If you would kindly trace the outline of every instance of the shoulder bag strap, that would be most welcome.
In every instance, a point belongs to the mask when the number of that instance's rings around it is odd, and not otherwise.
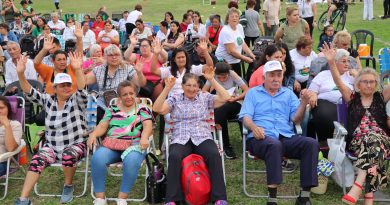
[[[103,89],[107,88],[106,87],[107,80],[108,76],[108,66],[107,64],[105,72],[104,77]]]

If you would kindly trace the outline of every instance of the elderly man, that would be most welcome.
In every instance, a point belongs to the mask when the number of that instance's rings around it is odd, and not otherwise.
[[[283,74],[282,67],[279,61],[268,61],[264,67],[264,84],[253,88],[247,93],[241,109],[239,118],[250,131],[246,139],[248,149],[254,155],[265,160],[267,175],[267,181],[269,196],[267,205],[277,205],[277,185],[282,182],[282,156],[301,160],[300,169],[301,185],[302,189],[299,196],[296,201],[296,205],[311,205],[310,198],[310,188],[318,185],[317,172],[319,145],[313,138],[301,136],[294,133],[293,123],[300,123],[304,114],[306,106],[312,93],[306,89],[301,92],[301,103],[292,90],[282,87]]]
[[[9,41],[7,44],[7,50],[11,58],[6,62],[5,67],[5,81],[6,85],[12,84],[11,83],[19,80],[16,70],[17,61],[19,60],[22,54],[21,55],[21,50],[20,46],[17,42]],[[27,79],[30,79],[37,80],[37,74],[34,68],[34,64],[32,60],[31,59],[27,59],[26,66],[25,75]],[[11,89],[12,93],[17,88]]]
[[[57,12],[53,12],[51,15],[51,21],[48,22],[48,25],[53,32],[54,30],[54,33],[58,34],[62,34],[62,33],[66,26],[64,22],[60,20],[59,21],[59,16]]]

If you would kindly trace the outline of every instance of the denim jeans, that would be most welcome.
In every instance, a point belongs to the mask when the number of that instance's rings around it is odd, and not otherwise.
[[[0,162],[0,176],[2,176],[6,174],[7,166],[7,161],[3,161],[5,162]]]
[[[121,157],[122,151],[117,151],[109,149],[105,147],[101,146],[97,150],[92,157],[91,165],[92,177],[94,188],[94,192],[98,193],[101,192],[105,192],[105,185],[107,174],[107,165],[121,161]],[[134,151],[128,154],[123,161],[123,173],[122,180],[120,188],[120,192],[125,193],[129,193],[135,182],[137,178],[139,170],[144,159],[146,155],[146,151],[142,154],[138,152]]]

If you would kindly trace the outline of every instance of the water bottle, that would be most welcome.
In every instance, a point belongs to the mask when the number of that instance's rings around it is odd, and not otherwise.
[[[190,29],[188,29],[188,30],[187,34],[188,32],[187,36],[187,40],[188,42],[192,42],[192,34]]]

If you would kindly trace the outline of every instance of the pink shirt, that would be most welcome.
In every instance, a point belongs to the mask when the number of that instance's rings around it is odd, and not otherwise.
[[[259,67],[252,75],[249,82],[249,86],[250,88],[263,84],[264,82],[263,71],[264,67],[263,65]]]
[[[140,59],[143,63],[143,73],[145,77],[148,81],[153,81],[151,82],[156,83],[159,79],[160,81],[160,76],[154,75],[151,71],[151,58],[148,60],[144,58],[139,54],[136,54],[136,58],[138,62]],[[162,65],[159,61],[157,65],[160,68]],[[153,53],[152,55],[154,55]]]

